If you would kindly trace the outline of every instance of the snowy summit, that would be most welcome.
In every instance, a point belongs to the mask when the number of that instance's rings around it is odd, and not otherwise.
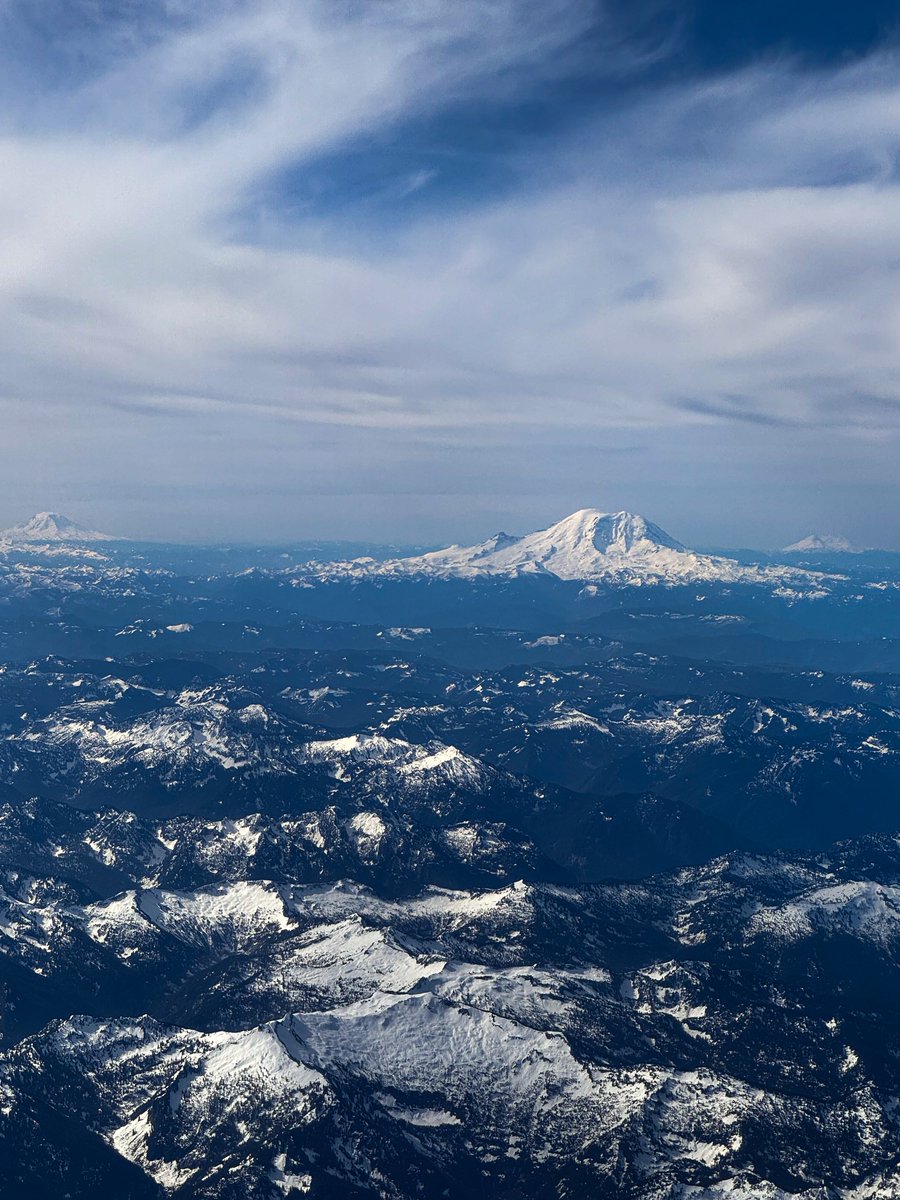
[[[0,531],[0,538],[16,542],[89,542],[118,540],[113,535],[85,528],[69,518],[59,513],[45,511],[36,514],[24,524]]]
[[[420,564],[424,569],[448,574],[516,573],[523,571],[546,571],[562,579],[591,579],[625,567],[670,568],[679,566],[685,557],[696,557],[661,528],[641,516],[622,511],[612,514],[588,508],[578,511],[545,529],[519,537],[501,533],[474,547],[452,547],[407,560],[410,566]]]
[[[809,582],[812,577],[795,569],[746,567],[732,559],[701,554],[686,547],[659,526],[637,514],[622,511],[610,513],[587,507],[542,530],[521,536],[499,533],[482,543],[469,547],[454,546],[416,556],[374,564],[369,559],[341,565],[345,571],[356,574],[415,575],[448,578],[475,578],[500,575],[547,574],[563,580],[627,584],[660,583],[678,584],[695,581],[766,582],[784,578],[786,572]]]

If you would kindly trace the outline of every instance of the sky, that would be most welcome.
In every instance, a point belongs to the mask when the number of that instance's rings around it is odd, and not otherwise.
[[[228,0],[0,0],[0,525],[46,508],[124,536],[200,541],[341,538],[439,543],[540,527],[582,506],[639,511],[693,545],[778,546],[816,530],[900,549],[900,10],[878,0]]]

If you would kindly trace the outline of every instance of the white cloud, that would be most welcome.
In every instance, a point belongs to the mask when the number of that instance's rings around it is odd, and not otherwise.
[[[37,88],[32,118],[13,105],[0,137],[0,396],[6,415],[8,497],[34,479],[117,478],[109,463],[214,476],[232,468],[234,440],[255,458],[242,469],[285,483],[290,467],[279,458],[286,439],[313,476],[331,452],[334,470],[359,470],[357,430],[392,471],[427,438],[469,437],[502,450],[512,437],[580,437],[597,431],[774,423],[859,437],[894,434],[900,423],[896,338],[900,276],[895,63],[879,58],[843,71],[803,76],[782,64],[623,102],[565,139],[514,160],[519,186],[478,205],[438,205],[389,232],[355,226],[353,214],[266,211],[249,232],[240,217],[277,174],[422,113],[436,113],[463,94],[482,96],[486,109],[571,53],[588,11],[574,0],[541,5],[511,0],[329,5],[277,0],[205,10],[202,18],[117,47],[106,68],[61,89]],[[336,440],[322,453],[301,442],[331,429]],[[430,185],[428,172],[409,176],[409,193]]]

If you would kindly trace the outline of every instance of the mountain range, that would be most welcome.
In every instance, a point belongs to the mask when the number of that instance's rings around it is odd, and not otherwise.
[[[282,1200],[431,1200],[477,1195],[544,1200],[895,1200],[900,1193],[900,1057],[896,997],[900,979],[900,573],[894,560],[861,557],[829,574],[693,552],[641,517],[584,510],[542,532],[390,560],[310,561],[303,550],[209,549],[74,540],[63,517],[36,522],[40,540],[3,539],[0,566],[0,1192],[6,1200]]]
[[[542,530],[524,535],[497,534],[476,546],[454,546],[404,557],[366,557],[330,564],[317,554],[318,573],[395,576],[403,574],[447,578],[548,574],[560,579],[614,583],[718,581],[756,583],[776,580],[778,573],[769,568],[739,562],[734,557],[697,553],[645,517],[624,511],[610,513],[587,507]],[[85,527],[61,513],[40,511],[25,523],[0,531],[0,543],[31,545],[114,543],[124,539]],[[806,556],[861,553],[843,538],[827,535],[812,535],[784,548],[783,554]]]

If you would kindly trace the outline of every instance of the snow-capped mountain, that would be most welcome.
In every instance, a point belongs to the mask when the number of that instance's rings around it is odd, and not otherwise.
[[[798,570],[802,557],[766,567],[695,553],[641,517],[586,510],[537,533],[402,559],[329,564],[67,540],[62,517],[30,524],[38,540],[0,543],[0,1194],[4,1200],[86,1200],[95,1195],[146,1200],[424,1200],[483,1195],[550,1200],[897,1200],[900,1195],[900,826],[900,567],[864,554],[836,575]]]
[[[703,581],[773,585],[785,583],[811,587],[819,582],[813,574],[790,568],[766,568],[744,565],[733,559],[697,553],[642,516],[622,511],[613,514],[587,507],[544,529],[518,537],[502,532],[475,546],[454,546],[420,555],[378,563],[370,559],[311,568],[317,576],[412,576],[477,579],[482,577],[544,575],[567,581],[615,584],[677,584]]]
[[[44,511],[36,514],[26,523],[0,531],[0,540],[6,540],[16,543],[91,542],[120,540],[112,535],[102,532],[85,528],[73,520],[59,513]]]
[[[844,554],[853,554],[862,553],[861,549],[855,546],[842,536],[823,534],[812,534],[783,548],[783,553],[798,554],[820,553],[831,554],[837,553]]]
[[[544,530],[518,537],[502,533],[474,547],[452,547],[406,560],[413,570],[418,565],[431,572],[456,574],[513,573],[524,571],[547,571],[562,579],[593,579],[627,568],[662,574],[682,570],[687,566],[686,556],[696,559],[685,547],[659,527],[640,516],[624,512],[611,514],[584,508]]]

